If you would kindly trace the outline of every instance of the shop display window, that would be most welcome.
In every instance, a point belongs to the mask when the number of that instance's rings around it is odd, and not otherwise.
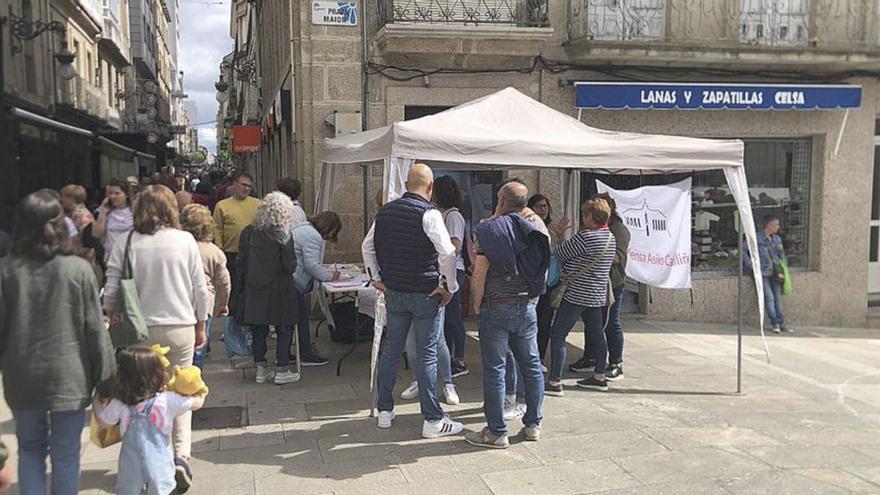
[[[809,266],[809,219],[812,149],[812,139],[745,139],[745,166],[753,215],[759,230],[764,218],[770,215],[778,216],[782,224],[781,234],[790,266],[805,268]],[[649,175],[641,176],[616,176],[593,173],[582,173],[582,197],[587,198],[596,192],[596,178],[616,189],[629,189],[647,185],[669,184],[692,176],[692,267],[694,271],[715,272],[736,272],[738,256],[737,233],[739,229],[737,210],[722,170],[688,174]]]

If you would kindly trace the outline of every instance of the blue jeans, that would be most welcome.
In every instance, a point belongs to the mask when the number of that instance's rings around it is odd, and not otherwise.
[[[768,277],[764,276],[763,281],[764,299],[766,311],[772,325],[777,326],[784,325],[784,318],[782,296],[782,283],[774,277]]]
[[[208,316],[205,324],[206,326],[206,341],[205,345],[200,349],[195,351],[193,358],[193,365],[198,367],[198,368],[202,369],[209,345],[211,333],[211,325],[213,320],[213,316]]]
[[[507,435],[507,427],[503,419],[506,374],[508,373],[507,358],[509,350],[513,354],[523,377],[527,408],[522,422],[528,426],[540,424],[542,417],[542,406],[544,387],[544,382],[537,345],[537,318],[535,310],[536,302],[520,304],[486,304],[481,310],[478,323],[483,378],[484,410],[489,429],[496,435]]]
[[[418,293],[407,293],[388,290],[386,296],[387,327],[384,350],[379,359],[377,385],[378,390],[377,407],[379,411],[392,411],[394,407],[393,391],[398,374],[397,370],[405,345],[406,339],[411,327],[415,335],[417,375],[421,412],[426,420],[435,421],[443,418],[444,414],[437,399],[436,389],[437,379],[437,352],[438,342],[442,337],[442,322],[438,296],[430,297],[426,294]]]
[[[558,382],[562,379],[565,363],[567,347],[566,339],[568,334],[579,318],[583,320],[588,335],[588,347],[592,352],[592,356],[596,361],[595,373],[604,375],[607,365],[607,344],[603,330],[603,316],[601,307],[594,308],[572,304],[564,299],[557,313],[551,331],[551,365],[549,369],[549,381]]]
[[[463,360],[465,355],[466,328],[464,324],[462,310],[461,293],[466,277],[464,270],[457,270],[457,278],[459,289],[453,296],[452,300],[445,308],[445,317],[444,326],[445,342],[449,351],[452,351],[454,356],[457,360]]]
[[[450,353],[445,340],[440,338],[437,344],[437,355],[438,379],[442,381],[444,385],[453,383],[452,379]],[[415,333],[413,331],[407,336],[405,349],[407,353],[407,358],[411,361],[410,368],[413,382],[418,381],[417,371],[419,366],[416,366],[415,357],[417,356],[415,340]],[[440,313],[446,313],[443,308]]]
[[[515,357],[512,352],[508,350],[506,361],[505,390],[507,395],[515,395],[517,403],[526,403],[525,394],[525,383],[522,374],[517,366]]]
[[[613,290],[615,302],[611,307],[609,315],[607,306],[602,309],[605,336],[607,341],[609,360],[609,364],[619,364],[623,362],[623,357],[624,337],[621,319],[621,310],[624,294],[624,287],[622,286]],[[592,353],[589,343],[586,325],[584,330],[586,346],[584,346],[583,359],[592,359]]]
[[[286,326],[276,326],[276,365],[280,368],[287,368],[290,364],[290,351],[292,339],[292,327]],[[253,332],[253,342],[252,347],[255,364],[266,364],[267,340],[269,333],[269,325],[253,325],[251,328]]]
[[[52,471],[51,494],[56,495],[77,494],[79,490],[81,434],[85,421],[85,410],[61,411],[28,410],[13,412],[19,448],[19,460],[18,473],[20,486],[18,491],[23,495],[46,495],[46,457],[51,455]]]
[[[297,326],[299,351],[301,358],[306,357],[311,357],[312,350],[310,336],[310,325],[307,298],[308,293],[296,288],[297,303],[299,310],[299,322]]]

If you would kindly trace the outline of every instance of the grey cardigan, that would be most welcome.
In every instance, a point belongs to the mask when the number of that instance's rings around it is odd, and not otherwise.
[[[114,351],[104,324],[94,272],[86,261],[74,256],[57,256],[46,263],[16,256],[8,256],[0,260],[0,357],[6,401],[12,410],[39,410],[62,411],[84,409],[91,401],[91,395],[96,385],[114,376],[116,368]]]

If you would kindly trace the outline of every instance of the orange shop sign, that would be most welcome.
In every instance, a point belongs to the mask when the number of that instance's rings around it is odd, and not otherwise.
[[[233,148],[233,152],[237,154],[246,153],[255,153],[260,151],[261,147],[261,126],[232,126]]]

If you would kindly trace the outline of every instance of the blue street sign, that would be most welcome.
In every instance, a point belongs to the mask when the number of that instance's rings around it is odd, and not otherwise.
[[[798,109],[803,110],[818,109],[859,108],[861,101],[861,85],[775,85],[691,83],[643,83],[589,82],[575,81],[577,108],[602,109],[705,109],[709,110],[732,109]]]

